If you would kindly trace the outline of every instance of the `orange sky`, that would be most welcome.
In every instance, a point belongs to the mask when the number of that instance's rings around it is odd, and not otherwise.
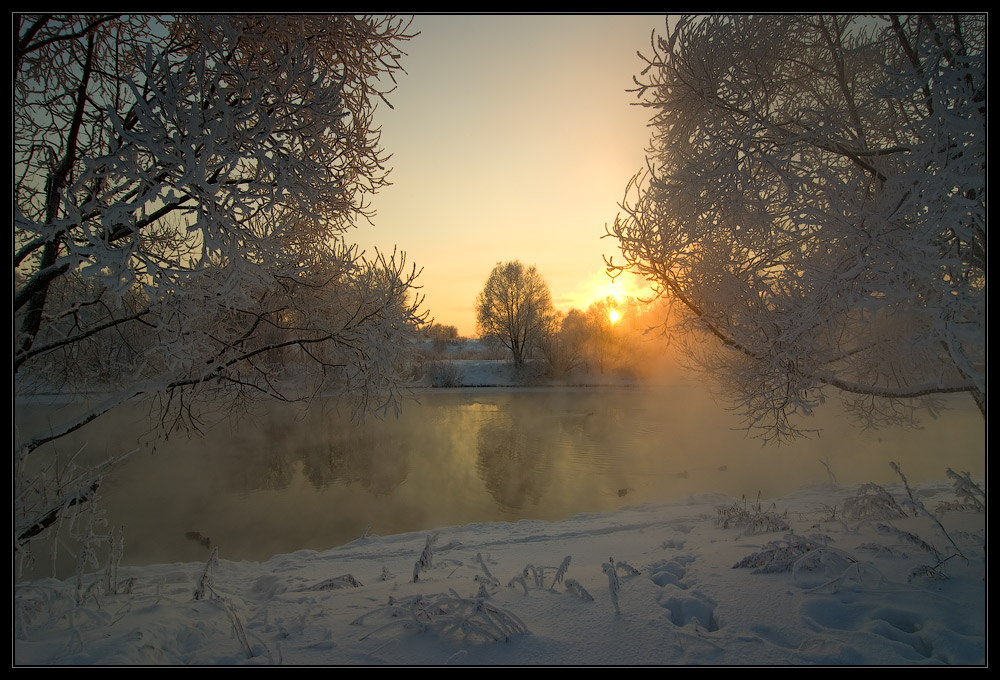
[[[377,120],[382,127],[382,145],[391,155],[392,183],[371,202],[377,213],[374,227],[364,224],[351,237],[364,248],[391,252],[394,245],[407,253],[408,260],[421,267],[425,307],[438,323],[455,325],[462,336],[475,336],[474,300],[496,262],[517,259],[536,266],[548,283],[557,309],[584,308],[595,299],[613,293],[633,294],[639,290],[622,276],[612,286],[604,273],[602,255],[619,255],[616,241],[602,237],[606,223],[613,222],[629,179],[644,165],[644,149],[649,142],[648,109],[629,105],[637,99],[626,91],[643,66],[635,51],[649,55],[650,32],[663,29],[664,17],[631,15],[476,16],[423,15],[415,17],[412,28],[422,34],[405,45],[404,74],[398,77],[398,90],[388,97],[395,109],[380,105]]]

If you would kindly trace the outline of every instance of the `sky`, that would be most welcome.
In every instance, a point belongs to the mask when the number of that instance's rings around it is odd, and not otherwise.
[[[583,308],[608,294],[636,294],[644,289],[636,277],[620,277],[613,285],[604,270],[603,255],[621,255],[613,238],[601,238],[618,213],[629,179],[642,168],[649,139],[649,110],[632,104],[637,96],[626,91],[643,66],[636,52],[648,53],[652,31],[663,32],[665,17],[642,15],[416,15],[411,28],[421,34],[403,45],[405,74],[398,76],[398,89],[388,97],[394,109],[381,105],[376,114],[385,151],[392,154],[390,186],[373,198],[374,226],[363,224],[352,237],[365,250],[399,248],[423,272],[420,278],[426,309],[437,323],[456,326],[461,336],[476,336],[474,302],[496,262],[514,260],[536,266],[549,285],[556,309]]]

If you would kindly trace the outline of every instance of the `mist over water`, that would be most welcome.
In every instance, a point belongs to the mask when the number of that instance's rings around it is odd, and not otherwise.
[[[970,398],[954,397],[940,418],[924,420],[924,429],[897,428],[861,431],[851,426],[834,401],[821,407],[814,420],[820,436],[777,447],[747,438],[738,421],[697,382],[680,380],[668,386],[621,388],[464,389],[427,391],[405,405],[402,416],[355,425],[328,400],[306,410],[273,403],[237,423],[222,422],[196,438],[179,437],[141,448],[117,468],[101,488],[109,527],[125,525],[125,564],[203,561],[213,545],[224,559],[257,561],[301,549],[324,550],[359,538],[366,532],[383,535],[475,522],[559,519],[649,502],[678,501],[695,494],[717,493],[739,498],[774,498],[808,485],[837,482],[849,497],[859,483],[898,483],[887,463],[898,460],[911,482],[944,478],[946,467],[985,476],[985,424]],[[83,457],[92,460],[132,448],[149,427],[146,410],[131,406],[58,444],[62,458],[86,443]],[[19,406],[15,414],[19,432],[66,415],[58,406]],[[52,573],[45,563],[25,574],[29,579]],[[71,575],[73,563],[66,554],[59,576]]]

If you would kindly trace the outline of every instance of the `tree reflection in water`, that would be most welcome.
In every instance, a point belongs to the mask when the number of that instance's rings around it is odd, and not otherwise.
[[[504,509],[519,509],[528,504],[537,503],[551,478],[539,472],[545,466],[548,448],[540,445],[541,439],[534,432],[530,435],[521,418],[513,418],[504,413],[482,424],[477,434],[477,447],[478,451],[477,468],[487,490]]]

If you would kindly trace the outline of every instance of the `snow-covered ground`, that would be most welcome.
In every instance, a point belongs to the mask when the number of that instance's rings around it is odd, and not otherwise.
[[[947,536],[926,516],[885,519],[852,519],[844,516],[845,503],[858,489],[810,488],[763,505],[756,521],[741,522],[742,509],[754,514],[756,503],[719,496],[697,496],[673,505],[639,507],[556,522],[527,521],[444,527],[435,532],[365,537],[335,549],[279,555],[263,563],[226,561],[121,568],[115,595],[109,592],[104,574],[84,576],[82,592],[75,581],[42,580],[14,587],[14,664],[444,665],[449,664],[533,665],[986,664],[985,514],[966,511],[939,512]],[[917,485],[913,496],[933,512],[938,502],[955,500],[951,481]],[[902,486],[887,489],[900,504],[908,497]]]
[[[703,493],[668,505],[642,505],[602,514],[581,515],[563,521],[472,524],[390,536],[371,535],[325,551],[304,550],[258,562],[211,559],[206,563],[178,563],[104,570],[63,581],[48,579],[16,584],[13,589],[13,665],[763,665],[986,665],[986,512],[957,507],[966,486],[960,477],[946,478],[943,461],[941,481],[881,487],[812,486],[778,499],[742,499]],[[502,362],[463,360],[462,384],[511,384]]]

